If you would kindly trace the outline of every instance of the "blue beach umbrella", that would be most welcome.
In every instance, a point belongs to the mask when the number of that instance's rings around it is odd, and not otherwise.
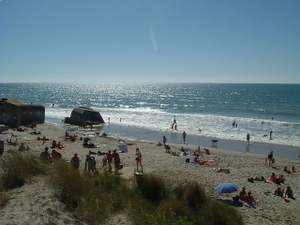
[[[219,184],[218,186],[216,186],[214,190],[216,191],[214,192],[221,193],[232,193],[238,191],[239,187],[236,185],[232,183],[223,183]]]

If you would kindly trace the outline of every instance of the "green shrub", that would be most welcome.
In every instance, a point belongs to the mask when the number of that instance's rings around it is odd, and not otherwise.
[[[19,153],[11,153],[11,154],[1,161],[0,166],[2,172],[3,172],[1,176],[1,184],[3,188],[8,189],[12,189],[18,187],[19,187],[25,184],[26,180],[30,179],[33,176],[46,173],[45,172],[45,165],[36,157],[30,154],[26,153],[27,154]]]
[[[159,204],[161,201],[167,197],[168,193],[165,182],[163,179],[157,176],[153,175],[144,175],[142,176],[138,176],[136,177],[137,181],[137,189],[142,195],[144,197],[150,201],[155,204]]]
[[[190,182],[190,183],[178,185],[179,186],[175,187],[174,191],[177,198],[178,199],[186,203],[190,210],[196,211],[198,210],[206,203],[207,199],[204,189],[196,182]]]
[[[191,182],[179,185],[170,191],[166,189],[166,186],[163,180],[152,175],[141,177],[137,180],[137,184],[139,192],[131,200],[130,217],[135,225],[205,225],[209,224],[212,225],[242,225],[243,223],[240,215],[235,209],[224,204],[210,199],[206,195],[204,190],[197,182]],[[160,195],[158,198],[154,198],[155,194]],[[160,194],[160,193],[165,193],[161,195]]]
[[[223,204],[225,203],[218,202],[212,199],[203,211],[202,213],[205,218],[206,221],[210,221],[210,225],[242,225],[243,223],[241,216],[233,207]]]

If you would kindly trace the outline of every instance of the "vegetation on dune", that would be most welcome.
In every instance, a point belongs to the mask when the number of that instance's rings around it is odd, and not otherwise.
[[[215,225],[242,225],[243,223],[240,215],[235,209],[207,197],[204,190],[198,183],[194,182],[183,184],[173,187],[167,184],[165,180],[155,175],[146,175],[136,177],[136,181],[134,185],[129,185],[128,181],[122,179],[118,176],[102,173],[94,177],[83,174],[74,169],[64,162],[60,162],[53,165],[52,182],[57,192],[59,199],[63,202],[81,219],[91,224],[101,224],[111,215],[118,211],[122,210],[129,215],[129,217],[134,224],[139,225],[204,225],[208,224]],[[59,171],[65,171],[61,174]]]
[[[131,203],[130,216],[135,225],[141,225],[203,225],[207,224],[216,225],[242,225],[243,223],[240,215],[235,209],[224,204],[211,199],[207,197],[203,188],[198,183],[194,182],[179,185],[168,190],[165,190],[166,184],[159,178],[147,175],[139,178],[145,180],[137,182],[137,189],[141,191],[136,192],[135,200]],[[144,189],[151,190],[159,194],[163,189],[163,193],[169,193],[166,195],[161,195],[160,199],[154,203],[152,199],[147,195],[144,194]],[[153,186],[159,187],[157,190],[153,190]],[[157,208],[157,202],[160,202]]]
[[[51,182],[56,191],[56,194],[63,203],[81,219],[91,224],[100,224],[105,221],[108,217],[110,215],[124,209],[127,204],[129,190],[125,184],[125,181],[119,177],[109,174],[100,174],[97,176],[91,177],[73,168],[67,163],[63,161],[59,161],[52,165],[50,174],[51,176]]]
[[[1,184],[0,189],[0,207],[6,204],[8,199],[6,193],[2,191],[22,186],[25,182],[33,176],[46,173],[49,174],[50,183],[60,201],[64,203],[69,210],[80,219],[90,224],[101,224],[110,216],[118,212],[122,211],[128,215],[133,224],[142,225],[243,225],[241,217],[235,209],[222,203],[207,197],[203,188],[197,182],[190,182],[185,184],[181,184],[174,187],[158,176],[145,174],[141,176],[137,176],[134,183],[131,183],[127,180],[123,179],[119,176],[108,173],[100,173],[95,176],[90,176],[72,167],[65,161],[59,160],[50,164],[45,164],[33,155],[20,153],[14,153],[9,155],[0,163],[1,175],[0,180]]]
[[[27,180],[31,179],[34,175],[44,174],[46,170],[46,165],[43,163],[36,157],[30,154],[16,153],[10,153],[6,158],[1,160],[0,165],[1,174],[0,181],[1,187],[5,189],[11,189],[23,186]]]

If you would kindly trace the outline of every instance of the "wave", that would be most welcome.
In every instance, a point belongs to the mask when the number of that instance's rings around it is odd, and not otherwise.
[[[126,125],[146,128],[159,131],[173,131],[170,129],[173,118],[176,118],[178,126],[178,132],[182,132],[184,130],[189,134],[220,138],[232,140],[245,140],[247,132],[251,134],[251,141],[290,145],[295,146],[300,146],[300,123],[296,123],[273,120],[267,120],[252,118],[223,116],[211,114],[172,113],[167,112],[160,109],[153,109],[150,107],[144,107],[130,108],[125,106],[122,108],[93,108],[98,111],[99,111],[105,120],[107,120],[109,116],[111,123],[119,123],[121,117],[122,119],[122,124]],[[70,115],[72,108],[48,107],[46,109],[46,118],[61,120]],[[233,129],[232,125],[233,121],[238,122],[238,127]],[[270,140],[268,135],[271,130],[273,131],[273,140]]]

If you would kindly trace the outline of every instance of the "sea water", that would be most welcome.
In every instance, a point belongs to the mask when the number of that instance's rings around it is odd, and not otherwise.
[[[58,84],[36,83],[1,83],[0,88],[0,98],[14,98],[29,103],[46,105],[46,120],[50,122],[59,123],[64,117],[69,116],[72,109],[77,106],[85,106],[92,107],[100,112],[106,122],[110,119],[111,124],[120,124],[128,126],[144,128],[153,131],[167,132],[171,131],[171,125],[174,118],[177,122],[178,133],[185,130],[188,134],[234,140],[246,140],[246,134],[250,133],[252,141],[289,145],[300,147],[300,85],[284,84],[211,84],[189,83],[168,83],[110,84]],[[274,138],[269,140],[269,133],[272,129]],[[232,124],[235,120],[238,125],[237,128],[233,128]]]

